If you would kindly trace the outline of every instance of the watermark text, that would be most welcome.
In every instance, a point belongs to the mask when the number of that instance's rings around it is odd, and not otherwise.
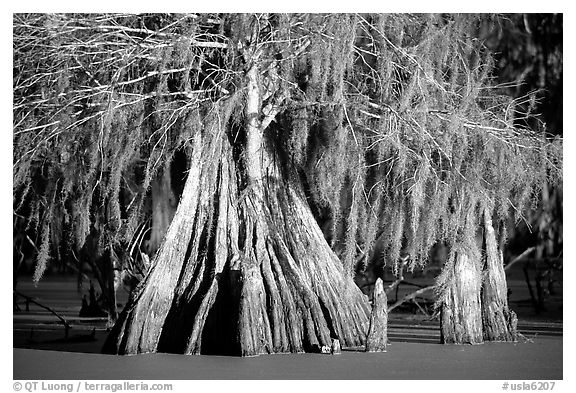
[[[85,381],[69,382],[65,382],[30,381],[28,382],[14,382],[13,387],[14,391],[39,392],[45,391],[48,392],[66,392],[70,393],[75,392],[121,392],[144,391],[173,391],[173,383],[153,383],[129,381],[109,382],[89,382]]]
[[[550,391],[554,389],[555,383],[554,381],[545,381],[543,382],[504,382],[502,385],[502,390],[507,391]]]

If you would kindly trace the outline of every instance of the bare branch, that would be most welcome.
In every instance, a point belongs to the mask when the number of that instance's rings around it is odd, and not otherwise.
[[[430,286],[428,286],[420,289],[404,296],[403,298],[395,303],[391,306],[388,307],[388,312],[390,312],[404,303],[410,300],[412,300],[424,293],[428,291],[434,290],[437,287],[434,285]]]

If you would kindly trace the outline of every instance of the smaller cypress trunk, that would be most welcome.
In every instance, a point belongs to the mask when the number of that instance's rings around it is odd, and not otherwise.
[[[99,254],[97,241],[98,235],[93,232],[88,238],[80,251],[81,259],[86,261],[90,266],[100,288],[100,296],[96,298],[93,303],[92,316],[103,316],[103,312],[108,315],[108,325],[111,326],[115,324],[118,316],[116,302],[115,273],[118,269],[116,255],[112,247]]]
[[[517,341],[517,318],[515,313],[508,308],[506,278],[503,263],[503,258],[502,249],[498,245],[495,232],[489,210],[487,208],[484,213],[484,228],[486,258],[484,270],[484,275],[482,291],[482,317],[484,336],[485,341]]]
[[[365,351],[368,352],[385,352],[388,341],[387,336],[387,322],[388,318],[387,311],[387,297],[383,287],[383,282],[381,278],[377,278],[374,288],[374,294],[372,310],[370,317],[369,327],[366,340]]]
[[[458,252],[455,257],[454,265],[449,273],[448,283],[441,300],[441,340],[443,344],[449,343],[458,344],[477,344],[483,342],[480,292],[481,288],[481,273],[476,259],[463,252]]]

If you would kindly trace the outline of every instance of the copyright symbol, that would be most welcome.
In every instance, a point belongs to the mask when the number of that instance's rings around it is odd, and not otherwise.
[[[15,382],[13,385],[14,390],[16,391],[20,391],[22,388],[22,384],[19,382]]]

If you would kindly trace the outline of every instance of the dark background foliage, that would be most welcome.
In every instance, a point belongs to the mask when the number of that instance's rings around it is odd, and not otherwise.
[[[555,135],[563,135],[563,14],[511,14],[502,19],[496,28],[486,32],[486,45],[494,52],[496,63],[495,75],[500,83],[509,83],[513,82],[517,85],[507,88],[507,93],[516,98],[524,96],[532,92],[536,92],[536,100],[534,104],[534,112],[540,114],[539,119],[546,124],[546,131]],[[523,105],[528,106],[530,101]]]

